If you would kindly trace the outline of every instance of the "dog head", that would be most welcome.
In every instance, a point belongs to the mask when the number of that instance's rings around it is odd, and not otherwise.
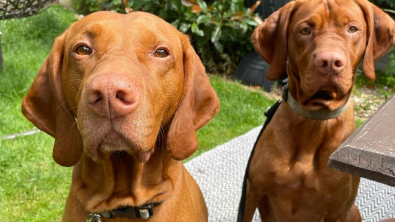
[[[257,52],[271,65],[266,78],[273,80],[278,79],[286,70],[289,77],[289,90],[293,97],[305,108],[311,110],[327,109],[334,110],[342,106],[347,102],[352,90],[356,75],[357,65],[363,56],[363,62],[362,66],[365,74],[371,80],[375,80],[374,61],[383,55],[395,43],[395,28],[394,21],[384,12],[369,2],[364,0],[297,0],[289,3],[273,14],[257,27],[252,36],[252,41]]]
[[[23,100],[22,109],[24,115],[39,128],[55,138],[53,156],[56,162],[64,166],[72,166],[78,162],[83,151],[96,161],[106,158],[114,151],[125,151],[141,162],[149,160],[159,137],[164,138],[169,153],[174,159],[181,160],[191,155],[198,147],[196,131],[212,119],[219,109],[219,101],[210,84],[201,61],[190,44],[188,38],[162,19],[148,13],[136,12],[125,15],[109,12],[99,12],[90,15],[73,24],[55,41],[52,51],[42,66],[33,84]]]

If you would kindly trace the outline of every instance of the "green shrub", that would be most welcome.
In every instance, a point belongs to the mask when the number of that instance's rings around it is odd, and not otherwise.
[[[357,87],[366,86],[374,87],[375,86],[379,88],[386,88],[387,91],[392,92],[390,93],[395,92],[395,56],[394,51],[395,53],[395,47],[392,47],[389,52],[391,53],[391,60],[387,65],[386,70],[376,70],[376,79],[374,82],[368,79],[363,73],[361,69],[358,70],[357,74],[356,85]]]
[[[88,11],[92,12],[99,9],[104,10],[111,10],[123,13],[126,11],[145,11],[157,15],[173,25],[182,32],[190,36],[193,44],[197,52],[201,58],[208,72],[215,73],[222,73],[226,75],[231,75],[239,62],[247,53],[253,49],[250,39],[251,34],[258,24],[256,20],[258,20],[252,9],[246,8],[242,0],[204,1],[200,0],[128,0],[82,0],[74,3],[80,3],[80,5],[75,4],[77,11],[81,13]],[[86,4],[91,8],[87,9]],[[127,2],[127,7],[123,4]],[[81,7],[85,7],[84,11]]]
[[[93,12],[101,10],[100,3],[98,0],[73,0],[73,7],[76,9],[77,13],[85,15],[89,14]]]
[[[389,13],[390,16],[395,19],[395,1],[393,0],[368,0],[373,3],[380,8],[381,8],[388,13]]]
[[[391,7],[388,9],[392,9],[395,10],[395,1],[391,0],[369,0],[373,3],[379,6],[384,6]]]

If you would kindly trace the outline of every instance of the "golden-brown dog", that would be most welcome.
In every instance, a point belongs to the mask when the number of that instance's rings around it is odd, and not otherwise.
[[[55,138],[53,157],[56,162],[64,166],[74,166],[71,187],[62,221],[84,222],[87,217],[101,217],[104,222],[107,217],[116,217],[112,221],[142,221],[153,213],[152,218],[148,221],[208,221],[207,209],[201,192],[197,184],[184,167],[181,161],[191,155],[198,147],[196,131],[212,119],[219,109],[219,101],[210,84],[201,61],[191,46],[188,37],[178,32],[174,27],[157,17],[147,13],[135,12],[125,15],[109,12],[99,12],[88,16],[70,26],[55,42],[53,49],[41,68],[34,82],[23,101],[23,114],[39,128]]]
[[[354,204],[359,182],[359,177],[332,170],[327,165],[328,157],[355,129],[352,104],[348,105],[356,76],[356,69],[361,57],[364,74],[370,79],[375,80],[374,61],[385,53],[394,43],[395,28],[394,21],[380,9],[365,0],[297,0],[289,3],[266,19],[255,31],[252,36],[252,41],[257,52],[272,65],[266,76],[272,80],[278,79],[286,70],[289,77],[289,91],[285,93],[284,101],[279,107],[272,120],[258,140],[248,173],[246,208],[244,212],[244,221],[250,221],[257,206],[263,221],[296,222],[362,221],[359,212]]]

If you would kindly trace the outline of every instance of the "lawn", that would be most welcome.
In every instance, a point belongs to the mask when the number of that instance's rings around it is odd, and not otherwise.
[[[52,148],[54,139],[42,132],[30,136],[18,137],[14,139],[0,139],[0,221],[59,221],[70,185],[71,177],[71,168],[60,167],[52,159]],[[33,129],[33,125],[26,120],[20,112],[21,100],[30,86],[41,65],[51,48],[55,37],[61,34],[70,24],[76,20],[73,13],[58,6],[54,6],[38,15],[22,19],[0,21],[0,29],[2,33],[2,44],[4,60],[4,67],[1,71],[0,84],[0,137]],[[262,124],[265,118],[263,114],[267,107],[275,101],[266,98],[261,91],[248,88],[218,76],[210,75],[211,83],[221,100],[221,109],[217,116],[206,126],[197,132],[200,144],[198,151],[193,157],[248,131],[253,128]]]

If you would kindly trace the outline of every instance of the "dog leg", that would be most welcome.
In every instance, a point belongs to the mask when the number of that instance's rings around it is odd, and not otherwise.
[[[243,222],[248,222],[252,221],[254,214],[259,202],[259,196],[251,186],[248,180],[247,183],[247,192],[245,205],[244,216]]]

